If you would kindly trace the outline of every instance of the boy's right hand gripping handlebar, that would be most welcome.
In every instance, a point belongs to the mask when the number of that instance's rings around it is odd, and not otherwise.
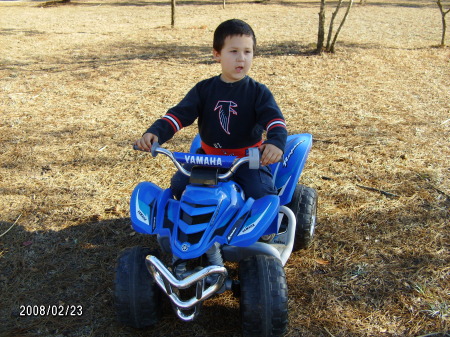
[[[146,151],[141,149],[136,145],[134,143],[133,148],[133,149],[137,151],[148,152],[150,152],[154,158],[155,157],[156,157],[159,152],[155,151],[160,147],[160,144],[157,142],[153,142],[155,143],[152,143],[151,149],[150,151]]]

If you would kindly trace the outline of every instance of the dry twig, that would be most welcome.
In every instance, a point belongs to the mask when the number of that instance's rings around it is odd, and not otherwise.
[[[15,221],[5,232],[0,235],[0,237],[2,237],[12,229],[16,224],[22,215],[23,214],[20,214]]]
[[[356,184],[356,186],[366,190],[381,193],[383,195],[390,197],[399,197],[399,195],[375,188],[362,185]]]

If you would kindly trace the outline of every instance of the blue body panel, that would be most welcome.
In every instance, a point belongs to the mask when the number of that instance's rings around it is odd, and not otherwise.
[[[278,215],[279,203],[279,198],[275,195],[267,195],[253,202],[251,206],[251,211],[244,223],[240,227],[239,225],[234,233],[230,233],[228,245],[245,247],[250,245],[257,241],[262,235],[266,234],[268,227],[273,223],[275,223]]]
[[[312,144],[312,135],[306,134],[289,136],[282,163],[272,164],[271,168],[274,176],[275,185],[279,191],[279,195],[268,195],[257,200],[250,198],[245,200],[244,195],[239,185],[232,181],[221,182],[213,186],[207,186],[190,184],[186,188],[180,200],[174,200],[170,189],[164,190],[150,182],[143,182],[137,185],[131,196],[130,209],[132,225],[137,232],[169,237],[172,253],[182,259],[191,259],[201,256],[216,242],[227,245],[245,247],[253,244],[263,235],[278,232],[278,214],[280,205],[288,204],[291,199]],[[176,157],[189,163],[193,160],[205,163],[206,156],[209,166],[217,166],[219,157],[221,166],[231,165],[236,157],[193,155],[177,153]],[[196,136],[190,150],[192,154],[200,147],[200,138]]]
[[[193,140],[190,147],[189,153],[196,153],[196,152],[200,147],[201,149],[201,139],[199,134],[197,134],[195,138]]]
[[[148,182],[142,182],[137,185],[132,194],[130,202],[130,215],[133,228],[138,232],[146,234],[154,234],[169,235],[171,232],[161,226],[164,222],[164,212],[167,205],[172,194],[170,190],[163,190],[155,184]]]
[[[306,162],[309,153],[312,146],[312,135],[308,134],[297,134],[288,136],[282,162],[270,165],[274,178],[275,187],[277,188],[279,192],[278,196],[280,197],[280,205],[286,205],[291,201],[293,193],[298,182],[302,171]]]

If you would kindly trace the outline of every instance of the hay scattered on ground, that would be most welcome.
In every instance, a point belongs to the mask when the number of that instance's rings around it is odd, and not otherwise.
[[[259,46],[251,76],[269,86],[283,111],[291,133],[311,132],[316,140],[301,182],[317,189],[320,197],[318,235],[311,249],[293,254],[286,268],[289,286],[290,336],[399,336],[442,335],[449,330],[449,205],[450,51],[433,47],[440,42],[440,15],[433,2],[409,1],[391,3],[383,1],[354,7],[339,38],[336,55],[311,56],[317,29],[317,4],[301,1],[254,3],[229,1],[224,10],[221,3],[182,2],[178,7],[176,28],[170,29],[170,5],[159,1],[73,1],[71,6],[40,8],[38,2],[1,2],[0,135],[0,334],[7,336],[132,336],[236,336],[240,335],[238,303],[229,293],[207,302],[198,320],[190,325],[177,320],[166,303],[167,314],[156,328],[140,332],[120,326],[115,320],[112,304],[112,283],[115,258],[122,248],[137,245],[155,245],[154,239],[134,233],[129,227],[128,200],[133,187],[142,180],[150,180],[165,188],[174,170],[168,160],[130,151],[130,144],[158,117],[179,100],[199,80],[219,73],[219,66],[212,62],[210,42],[214,28],[223,20],[236,16],[249,22],[256,30]],[[83,317],[20,317],[20,305],[82,304]],[[196,128],[183,129],[166,147],[186,151]]]

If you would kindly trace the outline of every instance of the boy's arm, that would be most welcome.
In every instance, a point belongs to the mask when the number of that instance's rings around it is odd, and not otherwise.
[[[280,149],[283,154],[286,145],[287,133],[286,124],[283,117],[278,117],[277,119],[271,120],[267,123],[265,128],[266,132],[266,141],[264,141],[264,144],[271,144],[275,146]]]
[[[192,124],[198,116],[198,111],[200,111],[200,99],[198,94],[197,85],[194,88],[190,90],[186,96],[174,107],[168,110],[166,114],[161,118],[155,121],[145,133],[144,135],[149,134],[156,136],[161,145],[172,138],[174,134],[183,128]]]
[[[286,145],[287,133],[286,122],[272,94],[266,86],[262,85],[262,91],[259,97],[257,104],[258,123],[263,127],[266,132],[266,140],[263,144],[270,144],[276,146],[283,153]]]

